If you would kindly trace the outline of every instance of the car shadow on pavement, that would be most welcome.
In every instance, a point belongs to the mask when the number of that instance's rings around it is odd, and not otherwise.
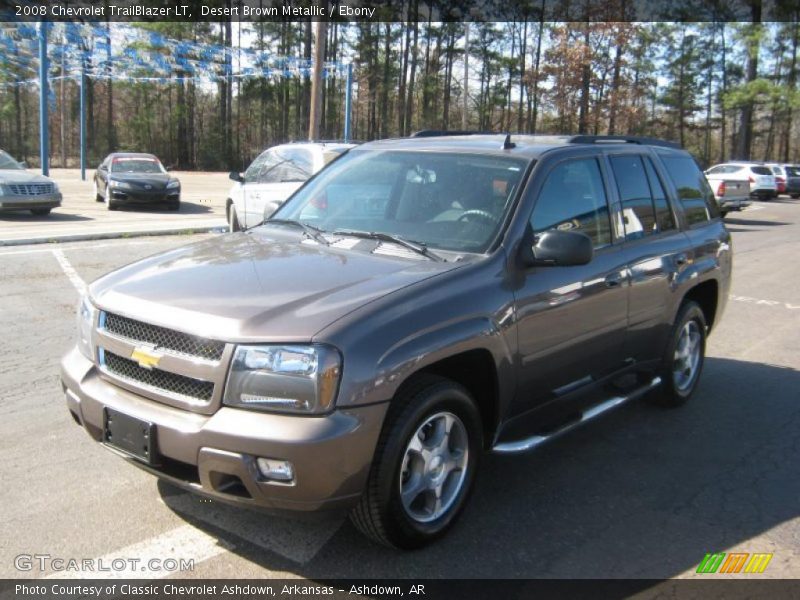
[[[73,214],[55,212],[59,209],[54,209],[54,211],[47,215],[34,215],[30,213],[0,213],[0,221],[24,223],[45,223],[83,221],[94,220],[91,217]]]
[[[213,208],[210,203],[206,204],[201,204],[190,201],[181,201],[180,207],[179,211],[169,211],[166,204],[144,205],[136,205],[132,204],[126,205],[122,205],[117,209],[121,212],[156,213],[175,214],[204,214],[212,212]]]
[[[729,216],[725,218],[725,224],[754,226],[765,226],[767,227],[791,225],[793,223],[775,221],[748,219],[745,219]]]
[[[633,403],[528,455],[484,457],[474,494],[460,522],[445,538],[422,550],[404,553],[381,547],[362,537],[349,522],[340,520],[330,538],[308,558],[294,559],[280,547],[250,542],[253,528],[269,531],[279,526],[295,532],[292,544],[303,543],[331,524],[298,522],[214,504],[189,513],[181,510],[177,498],[188,495],[161,484],[165,503],[191,523],[233,546],[232,552],[269,570],[291,572],[309,579],[384,577],[393,578],[666,578],[695,570],[705,554],[737,547],[744,552],[774,552],[773,577],[789,566],[796,533],[774,528],[800,515],[800,478],[795,467],[800,461],[800,413],[797,392],[800,387],[800,372],[792,368],[720,358],[707,358],[699,388],[689,403],[678,409],[662,409],[643,402]]]

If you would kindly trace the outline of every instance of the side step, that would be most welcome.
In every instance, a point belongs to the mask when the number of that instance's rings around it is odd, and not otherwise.
[[[640,397],[649,391],[661,384],[661,377],[655,377],[651,382],[635,390],[626,396],[615,396],[592,407],[583,412],[581,418],[549,434],[543,435],[535,435],[526,439],[498,444],[493,447],[492,451],[501,454],[510,454],[530,451],[570,431],[623,404]]]

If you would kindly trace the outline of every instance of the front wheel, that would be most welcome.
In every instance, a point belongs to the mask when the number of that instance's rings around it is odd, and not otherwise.
[[[97,202],[104,202],[105,200],[102,195],[100,195],[98,188],[97,181],[95,180],[93,184],[95,200]]]
[[[171,211],[179,211],[180,207],[180,200],[174,200],[169,202],[167,208]]]
[[[51,208],[40,208],[36,209],[31,209],[31,213],[36,216],[45,216],[50,214],[51,210]]]
[[[242,229],[237,216],[235,205],[231,204],[229,207],[228,215],[229,227],[229,232],[238,232]]]
[[[663,357],[660,373],[663,385],[652,397],[654,402],[663,406],[676,407],[685,404],[696,389],[704,362],[707,327],[704,313],[698,304],[692,301],[684,303],[678,314]]]
[[[365,491],[350,516],[353,523],[365,535],[382,544],[403,549],[419,548],[442,536],[455,522],[465,505],[473,485],[482,450],[482,430],[479,412],[469,392],[462,386],[448,379],[424,375],[398,395],[393,401],[377,446]]]

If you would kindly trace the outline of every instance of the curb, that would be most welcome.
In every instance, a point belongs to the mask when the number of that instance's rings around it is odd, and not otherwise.
[[[217,232],[223,233],[227,231],[227,225],[222,224],[215,226],[187,227],[158,230],[136,231],[104,232],[93,233],[71,234],[44,237],[24,238],[9,240],[0,240],[0,247],[9,246],[44,244],[53,244],[69,242],[112,239],[173,235],[189,235],[202,233]]]

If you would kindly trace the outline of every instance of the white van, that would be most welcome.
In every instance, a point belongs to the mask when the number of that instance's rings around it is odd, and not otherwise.
[[[231,172],[230,177],[235,183],[230,190],[226,204],[226,214],[230,231],[237,231],[256,226],[271,216],[284,201],[309,178],[331,161],[355,145],[338,142],[308,142],[306,143],[292,143],[275,146],[266,150],[255,159],[244,173]]]

